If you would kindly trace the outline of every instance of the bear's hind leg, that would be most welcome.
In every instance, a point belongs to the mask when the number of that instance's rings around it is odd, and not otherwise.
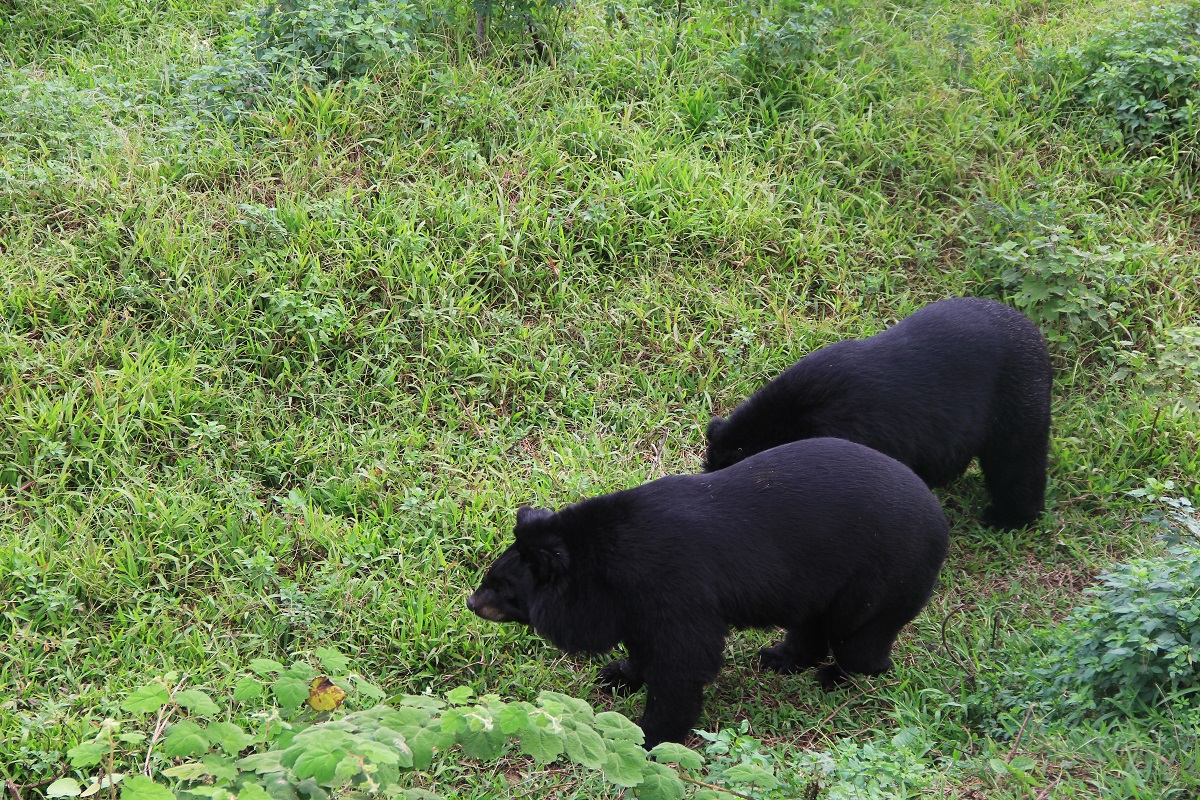
[[[598,684],[601,689],[609,693],[613,693],[617,691],[630,692],[636,691],[644,685],[644,679],[641,668],[633,658],[630,657],[613,661],[600,670]]]
[[[772,647],[760,649],[760,661],[763,668],[786,674],[798,673],[817,666],[824,660],[829,651],[829,644],[817,626],[810,624],[788,628],[784,641]]]
[[[1045,505],[1048,436],[1039,431],[1036,435],[989,443],[979,454],[980,465],[991,497],[991,504],[984,514],[984,522],[992,527],[1003,529],[1016,529],[1025,527],[1035,521],[1041,514]]]

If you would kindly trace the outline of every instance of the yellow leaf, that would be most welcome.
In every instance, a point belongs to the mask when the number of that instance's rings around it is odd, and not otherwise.
[[[334,684],[326,676],[320,676],[311,682],[307,704],[316,711],[331,711],[339,707],[346,697],[346,692]]]

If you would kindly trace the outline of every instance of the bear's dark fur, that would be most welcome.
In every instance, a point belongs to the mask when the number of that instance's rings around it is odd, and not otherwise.
[[[1019,311],[984,298],[950,298],[926,306],[884,332],[868,338],[834,343],[808,354],[737,407],[726,419],[715,417],[707,428],[706,471],[719,470],[755,453],[787,442],[818,437],[837,437],[864,444],[906,464],[933,488],[959,477],[977,456],[992,500],[984,520],[998,528],[1019,528],[1033,522],[1044,509],[1050,418],[1052,371],[1045,341],[1035,325]]]
[[[787,632],[782,644],[761,651],[763,666],[788,673],[819,666],[831,650],[837,663],[823,667],[817,676],[828,689],[850,673],[877,674],[890,668],[890,650],[901,628],[916,616],[929,599],[948,548],[948,525],[937,499],[912,471],[889,457],[845,440],[821,438],[779,446],[717,473],[673,476],[550,511],[525,507],[518,511],[514,543],[498,558],[467,605],[485,620],[526,623],[561,650],[601,654],[624,642],[629,658],[611,663],[601,674],[606,686],[647,687],[647,705],[641,724],[649,747],[664,740],[682,741],[700,717],[704,685],[716,677],[730,628],[783,627]]]

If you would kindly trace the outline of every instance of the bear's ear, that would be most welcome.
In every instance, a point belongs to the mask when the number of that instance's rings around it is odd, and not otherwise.
[[[531,537],[517,545],[522,557],[531,567],[537,579],[543,582],[566,572],[570,562],[566,544],[558,534],[548,533]]]
[[[706,438],[711,442],[714,438],[726,424],[726,421],[723,417],[717,416],[711,419],[706,428]]]
[[[551,516],[555,513],[548,509],[526,505],[518,508],[516,514],[516,522],[519,527],[537,519],[543,519]]]

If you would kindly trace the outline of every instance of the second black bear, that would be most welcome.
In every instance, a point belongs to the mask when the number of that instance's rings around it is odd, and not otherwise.
[[[865,339],[840,341],[811,352],[738,406],[726,419],[716,417],[708,424],[706,470],[718,470],[762,450],[800,439],[831,436],[851,440],[888,454],[910,467],[932,488],[945,484],[962,474],[977,456],[992,500],[984,520],[997,528],[1022,528],[1035,520],[1044,509],[1050,421],[1052,370],[1045,341],[1036,326],[1019,311],[984,298],[950,298],[928,305],[881,333]]]
[[[699,718],[705,685],[718,675],[726,636],[732,627],[785,627],[784,642],[761,652],[763,666],[791,673],[820,665],[832,650],[835,661],[817,674],[827,689],[851,673],[878,674],[891,667],[890,650],[899,632],[927,604],[948,549],[948,524],[936,498],[911,469],[873,450],[844,440],[821,438],[779,446],[717,473],[666,477],[632,489],[581,501],[555,511],[525,507],[518,509],[514,543],[494,563],[466,605],[485,620],[525,623],[558,647],[569,652],[603,653],[624,642],[629,657],[607,665],[601,677],[608,686],[647,687],[647,704],[641,723],[648,748],[664,740],[683,741]]]

